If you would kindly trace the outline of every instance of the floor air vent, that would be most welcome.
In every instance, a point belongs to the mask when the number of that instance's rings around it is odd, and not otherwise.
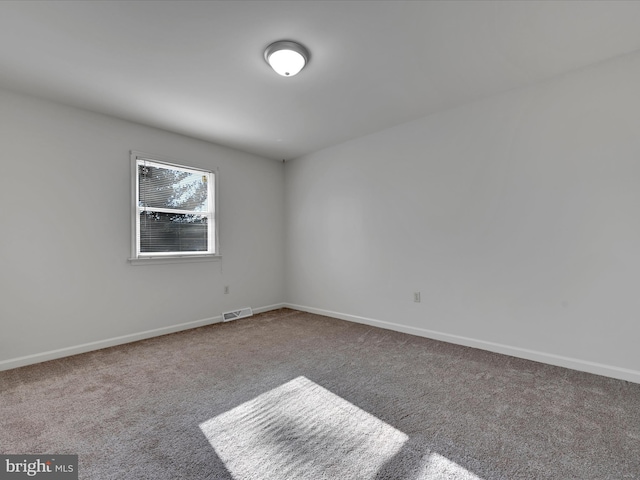
[[[250,307],[246,307],[241,309],[222,313],[223,321],[229,321],[241,318],[249,317],[253,315],[252,309]]]

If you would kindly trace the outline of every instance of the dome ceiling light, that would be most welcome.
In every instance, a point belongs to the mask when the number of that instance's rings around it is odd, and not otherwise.
[[[277,73],[282,76],[289,77],[293,76],[300,72],[305,66],[309,59],[309,52],[305,47],[295,42],[291,41],[281,40],[273,43],[267,47],[264,53],[264,57],[267,62],[273,69]]]

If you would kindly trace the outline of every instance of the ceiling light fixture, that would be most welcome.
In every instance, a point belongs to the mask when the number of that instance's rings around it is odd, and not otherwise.
[[[291,41],[282,40],[273,43],[267,47],[264,53],[264,57],[267,62],[273,69],[277,73],[282,76],[286,76],[290,77],[295,75],[301,71],[305,66],[309,59],[309,52],[305,47],[295,42]]]

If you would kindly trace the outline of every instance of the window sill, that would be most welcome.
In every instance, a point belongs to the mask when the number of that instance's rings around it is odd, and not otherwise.
[[[218,261],[223,257],[220,255],[183,255],[181,256],[155,256],[132,258],[128,258],[129,264],[137,266],[142,265],[163,264],[182,263],[211,262]]]

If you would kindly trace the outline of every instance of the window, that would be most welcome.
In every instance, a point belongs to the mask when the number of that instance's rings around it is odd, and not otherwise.
[[[131,152],[134,206],[132,223],[134,234],[132,245],[132,261],[165,260],[190,258],[194,260],[199,259],[214,258],[218,256],[215,210],[216,175],[214,172],[170,163],[157,157],[137,152]]]

